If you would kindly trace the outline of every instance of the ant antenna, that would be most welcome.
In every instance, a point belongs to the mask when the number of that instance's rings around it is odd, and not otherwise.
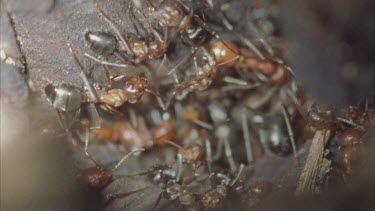
[[[88,151],[89,139],[89,130],[86,126],[85,133],[85,146],[84,148],[85,154],[95,165],[95,166],[99,167],[100,166],[91,155],[91,153],[90,155]]]
[[[184,58],[171,69],[168,73],[168,75],[169,75],[175,72],[178,68],[191,60],[191,58],[193,58],[196,53],[198,49],[199,48],[193,48],[192,52],[187,56]]]

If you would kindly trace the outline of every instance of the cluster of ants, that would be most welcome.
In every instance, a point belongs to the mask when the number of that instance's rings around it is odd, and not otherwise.
[[[332,128],[334,124],[340,133],[340,149],[342,153],[342,165],[345,175],[352,173],[353,156],[361,137],[369,124],[373,126],[373,119],[365,120],[356,113],[368,113],[375,111],[368,108],[364,112],[359,108],[347,112],[345,117],[334,117],[332,110],[322,110],[315,105],[306,110],[312,103],[296,85],[295,79],[292,71],[264,40],[257,44],[235,30],[234,26],[226,16],[224,8],[218,12],[217,17],[225,31],[236,37],[232,40],[222,38],[209,24],[205,11],[213,8],[212,1],[202,1],[198,11],[192,2],[179,0],[164,0],[155,5],[150,0],[140,1],[136,0],[129,3],[128,16],[133,28],[132,32],[123,33],[109,15],[98,4],[96,7],[98,14],[110,27],[110,31],[87,31],[84,36],[92,53],[82,53],[87,58],[100,64],[109,83],[107,87],[101,86],[88,77],[84,67],[77,57],[78,51],[68,42],[68,46],[84,84],[83,88],[64,83],[47,85],[44,92],[57,113],[61,124],[76,142],[84,144],[85,154],[94,163],[95,167],[84,169],[81,176],[93,188],[103,190],[112,180],[111,172],[117,169],[131,156],[142,151],[149,152],[156,148],[175,148],[177,168],[164,165],[157,165],[144,172],[129,176],[138,176],[147,175],[150,180],[161,187],[161,192],[156,200],[155,207],[162,198],[178,202],[183,205],[217,208],[226,200],[229,191],[240,191],[243,179],[254,171],[254,162],[264,156],[287,156],[293,153],[294,157],[298,160],[298,144],[307,138],[298,132],[304,127],[323,128]],[[119,144],[129,151],[112,169],[106,169],[100,166],[88,151],[89,140]],[[258,181],[253,184],[251,191],[262,196],[271,189],[268,181]],[[189,53],[176,62],[171,59],[176,50],[172,46],[179,42],[183,43]],[[208,179],[212,182],[210,188],[202,193],[194,188],[193,182],[202,182]],[[137,191],[107,194],[107,200],[118,199]],[[148,71],[130,76],[129,67],[138,67]],[[124,74],[111,74],[111,68],[118,68],[124,70]],[[186,176],[187,169],[195,174]],[[99,116],[98,107],[105,114]],[[143,11],[148,11],[147,16]]]

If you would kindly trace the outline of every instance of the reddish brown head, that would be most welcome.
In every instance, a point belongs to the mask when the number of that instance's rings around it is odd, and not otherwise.
[[[111,176],[100,169],[96,167],[91,167],[93,168],[88,168],[84,170],[83,171],[82,175],[82,179],[91,187],[95,189],[101,189],[108,185],[111,181]]]
[[[357,144],[360,143],[361,135],[359,131],[355,129],[349,128],[347,129],[345,129],[341,134],[339,139],[340,145],[340,146],[345,147],[349,147]]]
[[[141,97],[142,97],[144,93],[147,88],[148,84],[145,74],[142,73],[138,75],[130,78],[129,79],[126,83],[124,89],[128,96],[128,102],[133,104],[138,102]]]

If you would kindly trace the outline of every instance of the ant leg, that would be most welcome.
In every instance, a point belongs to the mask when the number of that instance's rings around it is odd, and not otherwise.
[[[114,108],[113,107],[106,104],[101,104],[100,107],[107,112],[113,114],[120,116],[123,116],[123,113]]]
[[[181,66],[185,64],[190,61],[193,56],[194,56],[198,49],[199,48],[193,48],[192,53],[187,56],[184,58],[171,69],[168,74],[169,74],[169,75],[173,73]]]
[[[161,36],[154,28],[149,21],[145,14],[138,9],[136,7],[136,10],[142,17],[147,24],[150,30],[157,39],[163,43],[164,43],[164,42]]]
[[[130,152],[123,157],[113,168],[108,171],[111,172],[112,172],[116,170],[130,157],[136,153],[141,152],[145,150],[144,148],[136,150],[135,150],[131,152]]]
[[[212,165],[211,165],[213,160],[212,156],[212,152],[211,143],[208,138],[205,139],[205,143],[206,159],[208,171],[210,174],[212,171]]]
[[[142,188],[132,191],[120,193],[112,194],[108,194],[106,195],[107,203],[112,200],[120,198],[124,198],[129,196],[133,194],[144,190],[148,188],[149,186]]]
[[[198,119],[193,121],[193,122],[199,126],[208,130],[213,130],[214,128],[214,126],[206,122],[202,121]]]
[[[222,20],[223,25],[236,36],[251,50],[262,60],[263,60],[267,59],[265,57],[256,46],[255,44],[238,32],[234,30],[234,28],[228,19],[227,19],[224,14],[221,18]]]
[[[364,127],[356,123],[352,120],[347,119],[340,117],[336,117],[337,120],[341,122],[349,125],[360,130],[365,131]]]
[[[124,73],[118,73],[120,74],[115,74],[110,77],[110,81],[113,82],[111,81],[117,82],[123,79],[128,75]]]
[[[287,129],[287,130],[292,147],[294,156],[297,161],[298,161],[298,155],[295,142],[294,136],[291,124],[289,119],[289,115],[287,110],[285,106],[286,105],[282,105],[282,111],[284,119]]]
[[[116,55],[116,59],[117,57],[121,62],[125,63],[130,59],[129,56],[126,56],[124,55],[120,52],[116,50],[115,50],[113,54],[115,57]]]
[[[224,145],[223,140],[221,139],[219,139],[219,142],[216,149],[216,153],[213,158],[215,161],[220,159],[220,157],[221,157]]]
[[[165,27],[164,30],[164,46],[166,51],[167,46],[169,46],[170,36],[169,38],[170,34],[169,35],[170,31],[169,27]]]
[[[94,103],[96,103],[100,101],[99,99],[100,99],[97,92],[95,90],[92,85],[89,81],[84,71],[83,67],[79,61],[78,60],[74,51],[71,46],[71,45],[67,40],[67,43],[69,50],[71,53],[74,61],[79,68],[80,72],[80,75],[83,81],[85,86],[88,90],[89,93],[91,97],[94,101]]]
[[[85,56],[103,65],[105,65],[117,67],[123,67],[125,68],[129,66],[126,64],[119,64],[110,62],[103,60],[101,60],[87,53],[84,53]]]
[[[162,197],[162,193],[161,191],[152,209],[150,210],[155,210],[159,203]]]
[[[159,72],[160,70],[164,65],[164,64],[167,60],[167,55],[165,54],[164,53],[163,58],[159,65],[158,64],[158,69],[157,67],[156,72]]]
[[[258,101],[256,105],[254,103],[253,107],[257,109],[258,108],[262,107],[263,106],[267,103],[268,103],[271,98],[276,92],[277,90],[278,92],[278,87],[273,87],[269,89]]]
[[[131,177],[140,176],[149,175],[151,173],[159,171],[161,174],[162,172],[162,168],[159,168],[151,171],[150,170],[146,171],[133,174],[128,174],[124,176]]]
[[[89,121],[89,125],[90,129],[99,129],[100,127],[100,118],[97,110],[95,105],[93,103],[89,103],[87,106],[87,110]]]
[[[129,5],[128,12],[128,16],[136,33],[139,37],[140,35],[140,33],[136,24],[133,18],[134,18],[134,14],[132,12],[133,8],[133,4],[130,3]]]
[[[60,125],[66,132],[70,132],[69,126],[68,126],[67,122],[66,117],[62,111],[56,108],[55,109],[58,115],[58,121]]]
[[[181,178],[183,165],[183,159],[181,154],[179,152],[177,155],[177,165],[176,182],[179,182]]]
[[[98,10],[99,15],[103,17],[106,22],[110,25],[117,35],[122,43],[123,43],[125,47],[127,52],[134,56],[134,53],[130,46],[129,41],[122,36],[120,32],[114,24],[114,23],[102,10],[99,6],[100,5],[96,4],[97,12]]]
[[[110,83],[111,79],[110,81],[111,76],[108,69],[105,67],[107,66],[102,64],[102,67],[103,69],[108,83],[110,84]]]
[[[239,169],[237,172],[236,176],[234,178],[231,182],[229,186],[229,187],[233,187],[238,181],[240,177],[241,176],[244,169],[244,164],[240,164]]]
[[[253,44],[250,40],[246,38],[241,34],[237,32],[233,31],[233,32],[244,44],[258,56],[261,60],[265,60],[266,59],[265,57],[255,45],[256,44]]]
[[[246,112],[244,111],[241,117],[242,119],[242,123],[243,137],[245,142],[245,146],[247,159],[249,164],[253,162],[254,161],[254,157],[253,150],[250,138],[249,128],[248,123]]]
[[[262,130],[260,130],[259,133],[260,142],[262,147],[262,149],[266,155],[272,155],[272,154],[267,144],[267,136],[268,136],[266,131]]]
[[[182,151],[185,149],[180,145],[171,141],[167,141],[165,142],[177,148]]]
[[[231,171],[231,172],[235,172],[237,169],[237,167],[233,157],[231,147],[229,143],[228,137],[222,137],[224,143],[225,155],[227,157]]]
[[[196,76],[199,77],[199,73],[197,61],[197,57],[195,56],[194,55],[193,60],[196,73]]]
[[[304,120],[307,120],[307,113],[302,107],[300,102],[294,93],[290,90],[285,90],[286,94],[291,100],[296,107],[297,110],[300,114]]]
[[[163,96],[156,92],[148,89],[144,90],[148,93],[149,93],[155,96],[160,107],[164,110],[168,109],[167,108],[165,103],[164,102],[165,100]]]
[[[89,130],[86,126],[85,133],[85,137],[84,141],[85,143],[84,150],[85,154],[95,165],[96,166],[101,169],[102,168],[98,166],[100,166],[95,160],[89,153],[88,151],[89,139]]]
[[[219,35],[216,31],[214,31],[208,27],[206,23],[198,16],[194,16],[194,19],[198,24],[200,26],[205,30],[211,34],[211,35],[215,37],[227,48],[234,53],[237,53],[221,39]],[[237,59],[240,57],[238,56],[235,58]]]
[[[174,78],[176,84],[180,84],[178,77],[176,73],[176,72],[171,73],[173,74],[173,78]]]
[[[260,83],[256,83],[254,84],[249,84],[244,86],[234,85],[228,85],[221,88],[222,91],[224,92],[228,92],[238,90],[250,90],[255,89],[260,87],[261,85]]]

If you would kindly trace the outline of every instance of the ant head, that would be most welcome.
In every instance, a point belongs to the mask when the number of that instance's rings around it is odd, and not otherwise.
[[[143,95],[147,88],[148,84],[145,74],[141,73],[141,74],[131,77],[126,83],[124,89],[124,91],[126,91],[128,95],[128,102],[132,103],[136,103]]]
[[[91,187],[95,189],[101,189],[108,185],[111,181],[111,176],[103,171],[103,170],[97,167],[91,167],[93,168],[88,168],[84,170],[81,176],[82,178],[85,182],[87,184]]]

